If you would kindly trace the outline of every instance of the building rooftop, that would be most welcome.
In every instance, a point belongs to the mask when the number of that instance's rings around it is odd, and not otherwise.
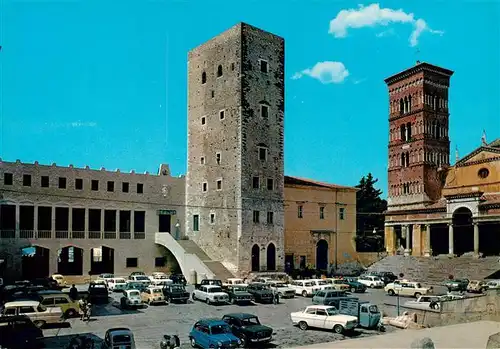
[[[358,191],[358,189],[354,187],[344,186],[329,183],[317,181],[310,179],[292,176],[285,176],[284,182],[285,186],[290,185],[299,185],[316,187],[320,187],[334,189],[341,189],[354,191]]]
[[[384,80],[387,85],[393,84],[412,75],[422,71],[426,71],[443,75],[445,77],[451,77],[454,73],[453,71],[434,65],[424,62],[417,62],[416,66],[411,67],[389,77]]]

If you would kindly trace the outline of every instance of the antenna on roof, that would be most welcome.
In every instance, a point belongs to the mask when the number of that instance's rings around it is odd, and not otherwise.
[[[417,58],[416,63],[416,65],[420,64],[422,62],[418,59],[419,57],[420,52],[421,52],[419,48],[416,48],[415,54]]]

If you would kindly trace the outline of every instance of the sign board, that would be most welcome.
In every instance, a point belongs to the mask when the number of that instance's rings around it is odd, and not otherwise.
[[[176,215],[176,210],[158,210],[157,213],[159,215]]]

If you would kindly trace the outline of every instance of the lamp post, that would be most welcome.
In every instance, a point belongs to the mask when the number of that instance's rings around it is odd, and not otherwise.
[[[179,238],[180,232],[180,224],[178,220],[177,223],[175,225],[175,240],[179,240],[180,236]]]

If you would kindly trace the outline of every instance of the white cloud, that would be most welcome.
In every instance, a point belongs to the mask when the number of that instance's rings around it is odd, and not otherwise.
[[[309,76],[318,80],[323,84],[338,83],[342,82],[349,76],[349,72],[346,68],[343,63],[339,62],[329,61],[325,61],[316,63],[312,68],[305,69],[300,72],[295,73],[292,77],[292,79],[299,79],[305,75]]]
[[[376,34],[376,37],[385,37],[395,35],[395,32],[393,28],[386,30]]]
[[[417,45],[420,35],[425,32],[442,35],[443,31],[432,30],[423,19],[416,19],[414,13],[405,13],[402,9],[380,8],[380,4],[376,3],[368,6],[359,5],[359,9],[353,9],[341,10],[334,19],[330,21],[329,32],[337,38],[342,38],[347,36],[348,29],[356,29],[365,27],[386,26],[393,23],[410,24],[413,26],[413,31],[410,36],[409,41],[412,47]]]

